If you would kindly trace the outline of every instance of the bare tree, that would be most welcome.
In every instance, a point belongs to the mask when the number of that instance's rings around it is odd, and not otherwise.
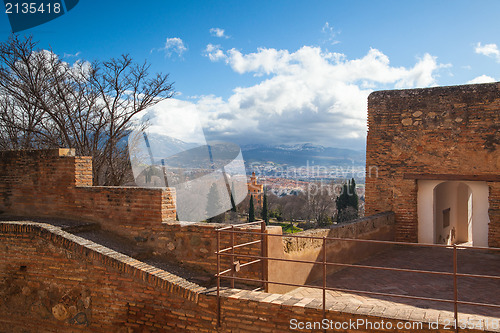
[[[319,226],[325,226],[331,223],[331,218],[335,212],[335,200],[336,196],[334,184],[310,183],[308,187],[306,195],[307,197],[307,209],[309,213],[309,218],[314,219]]]
[[[305,210],[306,198],[304,194],[299,193],[296,195],[290,195],[284,196],[281,200],[283,204],[283,215],[284,219],[290,221],[291,223],[299,219],[304,219],[307,213]]]
[[[37,43],[30,37],[22,39],[13,34],[8,41],[0,44],[0,149],[22,149],[64,147],[75,148],[78,154],[93,156],[94,183],[100,185],[120,185],[126,180],[128,165],[128,155],[125,137],[129,134],[134,117],[139,113],[158,102],[173,96],[173,86],[168,80],[168,74],[164,75],[160,73],[150,76],[148,63],[136,64],[128,54],[105,61],[84,62],[78,61],[72,65],[63,61],[50,50],[36,49]]]

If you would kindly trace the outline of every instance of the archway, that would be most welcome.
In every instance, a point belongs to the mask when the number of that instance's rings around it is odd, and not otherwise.
[[[489,221],[488,210],[488,201],[489,189],[486,182],[474,181],[418,180],[418,189],[417,207],[418,215],[418,241],[422,243],[447,244],[459,244],[466,243],[476,246],[488,246],[488,225]]]

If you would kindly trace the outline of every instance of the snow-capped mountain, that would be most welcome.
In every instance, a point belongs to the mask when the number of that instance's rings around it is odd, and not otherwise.
[[[326,147],[309,143],[303,144],[287,145],[263,145],[255,144],[242,146],[243,157],[248,165],[255,162],[262,163],[271,162],[293,166],[302,166],[307,164],[324,165],[365,165],[365,156],[364,152],[348,149]]]

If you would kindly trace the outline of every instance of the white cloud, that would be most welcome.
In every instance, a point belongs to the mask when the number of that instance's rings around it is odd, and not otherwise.
[[[253,73],[257,76],[265,75],[294,75],[303,78],[302,74],[311,73],[311,71],[319,77],[331,76],[333,80],[348,82],[355,82],[360,80],[371,81],[382,83],[394,83],[396,88],[421,87],[430,86],[436,84],[433,74],[436,69],[450,66],[436,63],[436,58],[426,53],[413,68],[391,67],[387,56],[377,49],[371,49],[363,58],[348,60],[344,54],[332,52],[324,52],[318,47],[305,46],[293,53],[286,50],[259,48],[256,53],[243,54],[234,48],[229,50],[225,53],[218,46],[210,48],[211,52],[207,49],[207,53],[212,61],[224,60],[238,74]]]
[[[213,63],[222,59],[226,59],[226,56],[221,49],[220,45],[218,45],[208,44],[205,50],[205,56],[209,57],[209,58]]]
[[[211,36],[222,38],[229,38],[229,36],[225,35],[225,30],[220,28],[211,28],[209,32],[210,32]]]
[[[258,76],[264,74],[275,74],[282,73],[293,70],[293,66],[290,62],[290,53],[286,50],[282,50],[259,48],[257,53],[252,53],[244,55],[239,51],[235,49],[228,50],[228,56],[226,60],[233,70],[240,74],[251,72]]]
[[[57,72],[61,74],[67,73],[72,80],[78,81],[88,76],[93,68],[90,62],[78,59],[71,64],[63,60],[67,55],[61,57],[50,50],[43,49],[39,51],[34,51],[29,59],[34,63],[43,62],[47,68],[52,69],[57,68]],[[19,61],[15,63],[17,67],[25,69],[26,65]],[[71,56],[77,56],[79,53],[76,54]]]
[[[324,51],[320,47],[304,46],[294,52],[269,48],[259,48],[256,52],[244,53],[233,48],[225,51],[218,45],[209,44],[205,51],[211,61],[224,61],[235,73],[262,76],[260,82],[252,86],[235,88],[231,96],[226,99],[216,96],[203,96],[191,102],[198,110],[209,139],[231,141],[242,144],[249,143],[292,143],[311,142],[331,146],[348,146],[361,149],[365,145],[367,97],[375,89],[424,87],[436,85],[437,72],[441,68],[449,66],[438,63],[436,57],[426,54],[409,67],[392,67],[388,57],[378,49],[370,49],[362,58],[350,59],[344,54]]]
[[[481,54],[490,57],[495,58],[497,62],[500,62],[500,51],[497,46],[497,45],[493,43],[489,44],[481,45],[480,41],[479,43],[476,44],[475,51],[477,54]]]
[[[166,56],[171,57],[173,53],[175,53],[180,57],[182,57],[182,54],[188,50],[181,38],[175,37],[171,38],[167,38],[165,44],[165,46],[160,49],[165,51]]]
[[[205,138],[199,120],[198,112],[195,104],[185,101],[180,100],[175,98],[171,98],[160,102],[147,110],[143,115],[144,120],[151,118],[154,118],[147,130],[152,133],[163,134],[182,141],[192,143],[205,143]],[[167,110],[170,112],[165,112]]]
[[[496,80],[492,77],[485,75],[481,75],[467,82],[467,84],[472,84],[485,83],[496,82]]]
[[[327,41],[333,45],[336,44],[340,43],[340,41],[336,40],[337,35],[341,33],[336,31],[335,31],[333,26],[332,25],[331,27],[329,22],[325,22],[324,26],[322,28],[322,33],[326,34],[327,38]]]

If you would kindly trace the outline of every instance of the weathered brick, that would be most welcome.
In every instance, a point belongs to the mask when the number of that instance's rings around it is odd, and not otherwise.
[[[373,92],[368,99],[368,128],[366,162],[366,216],[387,211],[394,211],[396,220],[396,240],[417,242],[417,181],[413,179],[405,179],[405,174],[438,174],[499,177],[500,163],[500,83],[485,84]],[[487,182],[490,188],[489,207],[489,246],[500,247],[500,208],[499,181]]]

